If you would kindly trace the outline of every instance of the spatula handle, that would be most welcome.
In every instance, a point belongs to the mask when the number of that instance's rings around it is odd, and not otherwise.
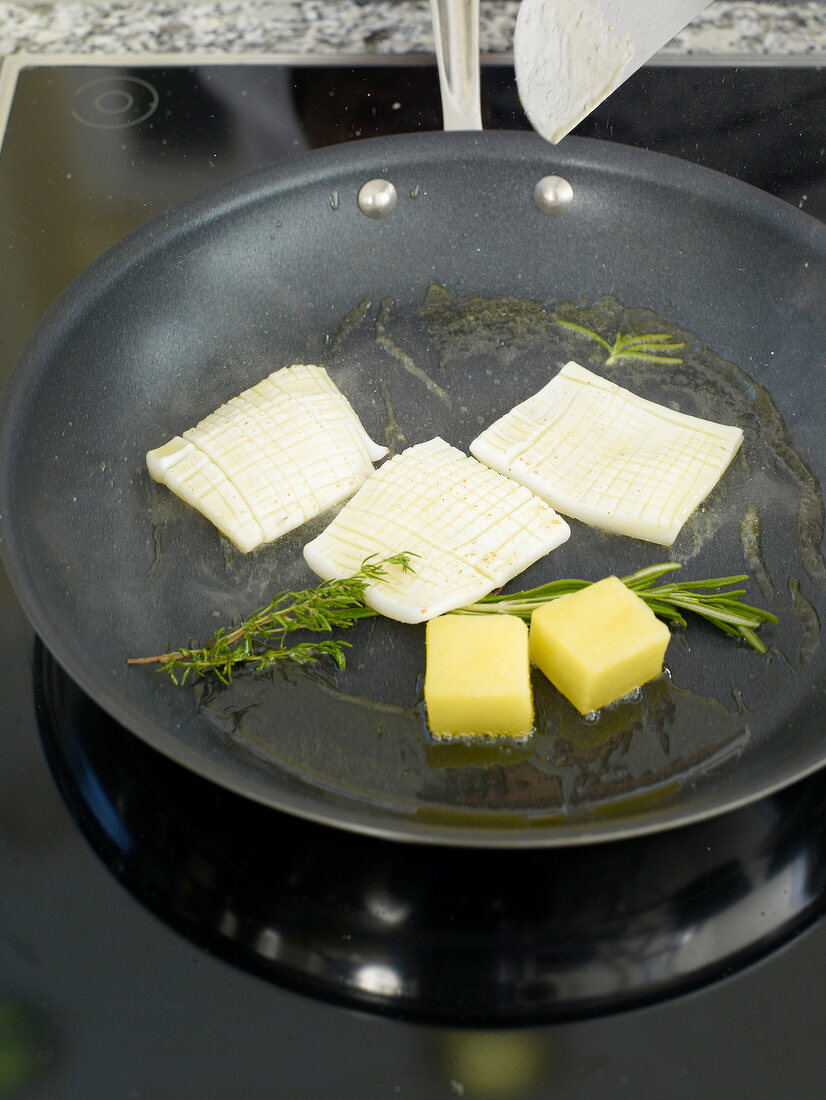
[[[479,38],[479,0],[430,0],[443,113],[444,130],[481,130]]]

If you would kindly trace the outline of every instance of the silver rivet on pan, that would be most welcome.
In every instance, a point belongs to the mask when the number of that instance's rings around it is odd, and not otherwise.
[[[534,189],[534,201],[539,210],[546,214],[555,215],[561,214],[569,208],[574,198],[574,192],[570,182],[560,176],[550,175],[539,180]]]
[[[385,217],[391,213],[397,204],[397,192],[395,187],[391,182],[377,177],[365,183],[361,188],[358,195],[358,204],[361,211],[367,216],[374,219],[379,219]]]

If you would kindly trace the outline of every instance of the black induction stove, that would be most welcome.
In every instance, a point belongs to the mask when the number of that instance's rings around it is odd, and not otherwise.
[[[393,1097],[576,1098],[818,1097],[826,1064],[820,1033],[826,1014],[826,774],[720,817],[661,835],[572,850],[486,853],[401,845],[293,819],[214,786],[158,755],[111,720],[71,681],[30,629],[4,575],[0,587],[0,712],[4,718],[0,754],[0,1096],[65,1098],[270,1097],[368,1100]],[[67,283],[106,247],[162,208],[230,177],[324,145],[440,126],[437,74],[427,59],[152,63],[52,62],[16,58],[4,69],[0,107],[9,117],[0,158],[0,376],[3,380],[38,318]],[[738,64],[695,60],[647,65],[579,127],[578,133],[671,153],[745,179],[826,221],[826,62]],[[483,67],[483,118],[488,128],[526,128],[508,60],[492,59]]]

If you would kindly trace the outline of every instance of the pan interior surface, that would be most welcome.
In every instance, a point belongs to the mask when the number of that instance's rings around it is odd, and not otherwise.
[[[256,801],[334,825],[404,840],[478,846],[536,846],[590,843],[685,824],[751,801],[822,766],[824,661],[819,626],[824,605],[822,391],[826,338],[826,229],[800,212],[731,179],[655,154],[574,138],[553,149],[533,135],[495,132],[381,139],[336,148],[234,182],[161,215],[100,258],[48,312],[16,367],[2,409],[2,553],[15,588],[44,643],[84,690],[129,730],[180,763]],[[780,617],[762,632],[769,651],[763,656],[698,621],[674,630],[664,675],[593,722],[582,718],[536,674],[537,732],[524,744],[441,745],[429,740],[423,715],[424,629],[373,618],[350,628],[347,667],[279,665],[266,672],[174,686],[166,675],[126,665],[126,659],[200,641],[285,591],[316,583],[303,561],[302,546],[329,522],[329,513],[248,556],[236,552],[209,524],[147,476],[144,455],[277,367],[306,362],[324,364],[373,437],[394,452],[437,435],[465,450],[482,428],[541,387],[571,358],[641,395],[689,413],[744,427],[745,444],[721,482],[668,549],[572,524],[570,541],[511,583],[521,589],[558,577],[598,578],[673,559],[685,580],[750,572],[747,597]],[[602,346],[559,320],[601,332],[666,332],[685,344],[681,366],[628,359],[608,365]],[[534,185],[551,174],[568,180],[575,199],[561,214],[548,214],[534,202]],[[392,182],[398,202],[384,217],[367,216],[359,207],[359,189],[374,178]]]

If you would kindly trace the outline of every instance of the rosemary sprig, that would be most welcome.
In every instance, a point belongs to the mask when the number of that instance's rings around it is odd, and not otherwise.
[[[156,664],[169,673],[175,683],[184,683],[190,674],[204,676],[212,671],[222,683],[230,683],[234,667],[247,664],[259,669],[286,658],[304,665],[327,655],[341,668],[346,667],[345,651],[350,644],[340,639],[313,640],[287,644],[287,636],[297,631],[326,632],[348,628],[359,619],[376,616],[376,612],[364,604],[364,593],[369,583],[386,576],[388,567],[398,567],[404,572],[412,572],[409,553],[400,553],[381,560],[365,559],[357,573],[347,578],[323,582],[317,586],[294,592],[284,591],[278,592],[270,604],[255,611],[233,629],[220,628],[205,646],[198,648],[181,648],[154,656],[130,658],[127,664]]]
[[[676,341],[668,333],[634,334],[626,334],[618,333],[612,344],[592,330],[570,321],[558,320],[556,323],[591,339],[600,344],[608,353],[605,365],[611,365],[623,359],[633,358],[660,364],[680,364],[683,358],[662,353],[677,351],[685,346],[685,342]]]
[[[357,573],[345,579],[327,581],[305,590],[278,592],[270,604],[250,614],[235,629],[220,628],[203,648],[180,648],[154,656],[129,658],[128,665],[158,665],[179,685],[191,675],[204,676],[212,672],[222,682],[229,685],[236,665],[249,665],[258,670],[286,658],[302,665],[329,655],[340,669],[345,667],[348,642],[336,638],[288,643],[287,636],[297,631],[317,633],[346,629],[360,619],[378,615],[363,603],[368,584],[385,576],[389,566],[413,573],[412,553],[401,553],[379,560],[365,559]],[[672,562],[647,567],[620,579],[643,599],[658,617],[686,626],[687,611],[702,617],[732,637],[741,638],[761,654],[767,649],[756,633],[762,623],[779,621],[773,613],[742,602],[746,589],[729,587],[747,580],[747,574],[701,580],[655,584],[663,575],[682,567]],[[493,595],[450,613],[473,615],[497,613],[512,614],[529,621],[533,611],[550,600],[580,590],[593,582],[579,579],[560,579],[526,591]]]
[[[664,575],[681,567],[679,563],[670,562],[651,566],[621,578],[626,585],[643,599],[657,616],[683,626],[687,625],[684,613],[692,613],[702,617],[730,636],[742,638],[759,653],[766,653],[766,647],[756,633],[762,623],[779,621],[773,613],[744,603],[741,598],[746,595],[746,589],[729,587],[748,580],[747,574],[701,580],[655,584]],[[471,614],[507,613],[516,615],[528,621],[533,611],[548,601],[584,588],[593,582],[577,579],[565,579],[551,582],[533,589],[519,592],[491,595],[454,613]]]

